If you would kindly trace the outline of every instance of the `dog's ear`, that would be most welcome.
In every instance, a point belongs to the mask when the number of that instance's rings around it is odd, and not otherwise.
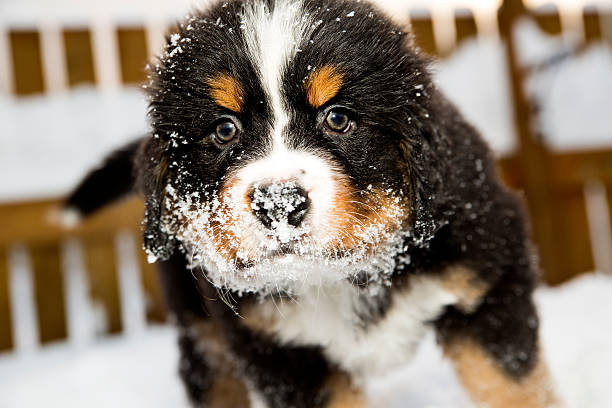
[[[145,213],[143,223],[144,229],[143,236],[144,248],[148,255],[148,261],[152,263],[158,260],[166,260],[175,252],[176,244],[174,235],[168,228],[168,224],[164,220],[166,186],[169,170],[164,152],[168,147],[157,137],[149,137],[141,143],[136,153],[134,161],[135,165],[136,189],[145,196]]]
[[[412,229],[414,241],[420,245],[426,245],[448,222],[448,218],[452,211],[446,204],[449,200],[445,197],[449,194],[446,184],[448,177],[448,152],[452,151],[452,146],[449,145],[450,135],[456,132],[456,125],[458,118],[455,110],[433,84],[428,74],[424,74],[421,78],[422,86],[415,88],[423,97],[415,97],[414,100],[423,100],[421,104],[414,104],[410,106],[408,115],[411,119],[407,125],[401,124],[397,126],[402,129],[401,146],[409,176],[407,182],[410,186]]]
[[[74,226],[81,219],[90,215],[103,207],[121,199],[133,192],[135,184],[134,159],[139,146],[143,139],[139,139],[111,153],[100,166],[89,173],[63,203],[59,221],[66,226]]]

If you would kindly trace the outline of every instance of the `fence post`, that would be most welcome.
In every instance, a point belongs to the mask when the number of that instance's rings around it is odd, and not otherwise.
[[[0,248],[0,352],[13,348],[13,326],[11,317],[10,296],[9,290],[10,288],[9,279],[8,256],[7,258],[6,248]]]
[[[555,248],[556,227],[553,206],[553,188],[550,175],[550,155],[543,143],[534,136],[531,114],[531,108],[524,89],[524,79],[525,71],[518,60],[517,47],[514,34],[516,22],[529,15],[522,0],[504,0],[499,13],[500,32],[506,46],[507,59],[510,69],[513,105],[519,144],[519,153],[523,176],[526,199],[530,212],[534,239],[537,244],[540,257],[540,264],[543,269],[543,275],[546,281],[551,284],[558,283],[558,277],[565,274],[559,272],[563,264],[560,258],[561,254]]]

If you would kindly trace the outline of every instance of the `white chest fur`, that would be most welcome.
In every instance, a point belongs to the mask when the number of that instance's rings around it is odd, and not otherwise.
[[[369,325],[364,329],[360,319],[360,309],[368,306],[360,297],[359,290],[345,281],[331,286],[310,289],[296,300],[279,302],[268,302],[262,305],[263,313],[273,324],[272,331],[281,342],[299,345],[320,345],[329,359],[351,374],[357,381],[379,375],[410,358],[414,352],[426,329],[426,323],[439,315],[445,306],[457,303],[457,296],[446,290],[437,280],[426,278],[413,279],[406,289],[393,292],[390,306],[383,318]]]

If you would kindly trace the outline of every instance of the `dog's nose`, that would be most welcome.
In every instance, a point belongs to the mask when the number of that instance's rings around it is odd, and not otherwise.
[[[306,216],[310,206],[310,202],[307,192],[293,181],[287,181],[285,182],[257,183],[252,186],[249,191],[249,196],[251,200],[251,209],[259,221],[268,229],[275,229],[280,225],[287,224],[297,228],[302,223]]]

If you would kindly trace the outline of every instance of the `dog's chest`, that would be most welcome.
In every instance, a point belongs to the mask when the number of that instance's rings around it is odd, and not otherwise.
[[[428,322],[437,317],[446,306],[456,303],[456,297],[441,287],[436,281],[424,278],[413,281],[407,288],[392,292],[390,301],[382,315],[377,316],[370,311],[378,309],[380,298],[364,294],[348,283],[341,283],[331,287],[312,288],[296,299],[279,301],[267,301],[259,307],[260,316],[270,323],[268,329],[281,343],[320,346],[328,359],[350,373],[356,378],[364,378],[378,375],[404,362],[411,357],[424,333]]]

